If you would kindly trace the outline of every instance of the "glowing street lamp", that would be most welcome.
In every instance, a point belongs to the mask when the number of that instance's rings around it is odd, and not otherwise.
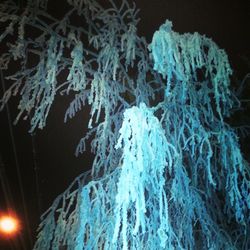
[[[0,234],[7,236],[12,236],[16,234],[19,230],[19,224],[18,220],[15,216],[11,215],[2,215],[0,218]]]

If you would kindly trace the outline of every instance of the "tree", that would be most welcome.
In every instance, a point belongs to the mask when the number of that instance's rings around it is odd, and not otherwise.
[[[93,136],[91,146],[95,156],[91,172],[84,173],[76,179],[64,193],[60,195],[43,215],[34,249],[59,249],[61,245],[73,249],[245,249],[250,247],[249,231],[250,213],[250,174],[249,165],[242,156],[236,132],[225,120],[240,103],[237,97],[230,88],[230,76],[232,72],[226,53],[210,39],[197,33],[180,34],[172,30],[172,23],[167,20],[155,33],[149,45],[143,37],[138,36],[136,28],[138,21],[136,6],[125,0],[120,1],[119,5],[112,0],[105,4],[105,9],[98,0],[67,0],[72,7],[62,20],[57,20],[46,11],[47,1],[29,1],[23,10],[9,0],[0,5],[1,16],[0,21],[6,25],[6,29],[0,36],[2,43],[15,32],[17,37],[13,44],[9,44],[7,52],[1,55],[0,64],[2,69],[7,69],[11,59],[17,60],[21,69],[7,78],[14,82],[5,92],[1,100],[2,109],[12,95],[20,94],[19,111],[16,122],[22,117],[31,119],[31,132],[46,125],[46,119],[56,95],[74,93],[74,98],[65,114],[65,121],[72,117],[87,104],[91,105],[90,117],[88,125],[89,131],[80,141],[75,154],[84,153],[86,141]],[[82,26],[73,25],[75,15],[85,21]]]

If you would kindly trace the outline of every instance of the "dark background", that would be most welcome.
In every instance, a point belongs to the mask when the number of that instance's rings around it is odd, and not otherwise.
[[[49,207],[56,196],[64,191],[77,175],[91,168],[93,157],[89,151],[77,158],[73,155],[79,139],[85,134],[88,121],[88,107],[83,110],[74,118],[66,123],[63,122],[65,113],[71,98],[58,96],[53,105],[47,121],[47,126],[42,130],[37,130],[32,136],[28,133],[29,127],[28,121],[21,121],[15,126],[11,125],[17,113],[17,97],[10,100],[8,113],[6,107],[0,114],[0,150],[1,158],[0,165],[2,185],[0,189],[0,212],[6,211],[7,204],[2,187],[8,188],[8,198],[12,209],[21,217],[23,228],[19,237],[13,241],[0,238],[0,249],[30,249],[34,242],[40,215]],[[250,71],[249,63],[244,58],[250,58],[250,38],[249,34],[250,6],[250,1],[236,0],[231,2],[222,0],[218,1],[206,0],[155,0],[151,1],[143,0],[135,0],[140,10],[139,16],[141,19],[138,29],[139,34],[145,36],[150,43],[153,33],[167,18],[173,22],[174,30],[181,33],[198,31],[200,33],[212,38],[217,44],[227,52],[236,77],[240,80]],[[65,0],[49,0],[49,12],[57,16],[62,15],[68,7]],[[247,119],[249,115],[249,106],[245,105],[247,110],[233,117],[230,122],[234,124],[243,119]],[[241,139],[242,147],[245,157],[249,159],[249,138]],[[244,98],[250,97],[250,83],[244,92]],[[20,180],[24,195],[26,209],[22,204]],[[25,209],[27,214],[28,224],[25,220]],[[30,242],[28,238],[28,231],[30,231]],[[18,179],[18,171],[22,177]],[[15,154],[15,150],[18,164],[15,160]],[[9,82],[5,81],[7,87]],[[235,82],[235,77],[231,80]],[[3,91],[1,87],[1,96]]]

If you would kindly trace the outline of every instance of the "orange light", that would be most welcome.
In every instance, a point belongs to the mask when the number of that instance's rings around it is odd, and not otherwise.
[[[18,219],[11,215],[4,215],[0,217],[0,233],[6,235],[10,236],[16,234],[18,232],[19,228],[19,224]]]

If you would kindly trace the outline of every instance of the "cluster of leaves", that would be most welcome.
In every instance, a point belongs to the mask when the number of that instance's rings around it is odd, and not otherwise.
[[[42,217],[35,249],[58,249],[62,245],[72,249],[244,249],[250,248],[250,174],[249,165],[242,157],[236,133],[225,121],[225,117],[230,116],[232,108],[239,108],[239,101],[230,90],[230,76],[232,72],[225,51],[221,49],[210,39],[197,33],[192,34],[186,33],[182,35],[172,30],[172,23],[168,20],[155,32],[150,45],[135,32],[138,21],[136,7],[123,0],[117,5],[113,0],[109,0],[103,8],[98,0],[67,0],[72,8],[61,20],[57,20],[46,11],[47,2],[43,1],[28,1],[27,6],[24,10],[19,10],[11,0],[0,5],[1,21],[7,27],[0,37],[0,41],[4,41],[16,30],[16,43],[10,44],[8,52],[1,55],[0,64],[2,69],[7,68],[11,58],[20,61],[21,69],[7,79],[15,81],[4,94],[1,102],[2,108],[12,95],[20,94],[19,112],[16,121],[22,116],[31,116],[31,131],[45,126],[48,113],[56,95],[74,93],[74,98],[65,114],[65,121],[72,117],[88,103],[91,107],[88,126],[89,132],[80,140],[76,153],[82,153],[85,149],[86,140],[93,135],[92,148],[95,155],[91,173],[79,177],[63,194],[58,197],[46,213]],[[75,26],[72,18],[76,15],[85,21],[82,27]],[[36,37],[28,37],[28,28],[36,29],[37,33]],[[33,57],[38,59],[36,63],[30,63]]]

